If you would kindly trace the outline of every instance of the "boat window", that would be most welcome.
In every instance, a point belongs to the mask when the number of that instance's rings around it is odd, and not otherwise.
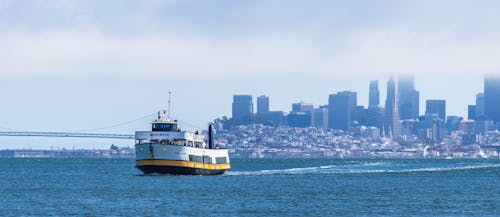
[[[177,131],[177,124],[173,123],[156,123],[152,124],[152,131],[166,131],[168,132]]]
[[[193,155],[189,155],[189,161],[192,162],[203,163],[203,159],[202,156]]]
[[[180,146],[186,146],[188,143],[187,144],[186,140],[182,139],[174,139],[174,144]]]
[[[199,148],[203,147],[202,143],[200,142],[194,142],[196,148],[197,147],[201,147]]]
[[[212,158],[209,156],[203,156],[203,159],[204,163],[212,164]]]
[[[228,163],[227,158],[228,157],[216,157],[216,164],[226,164]]]

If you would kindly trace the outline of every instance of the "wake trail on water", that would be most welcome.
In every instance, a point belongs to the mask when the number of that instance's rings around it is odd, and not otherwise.
[[[394,165],[384,162],[374,162],[372,163],[367,163],[355,165],[331,165],[311,167],[304,167],[284,169],[247,171],[229,171],[224,175],[229,176],[251,176],[274,175],[297,175],[320,174],[358,174],[381,173],[406,173],[429,172],[445,172],[467,170],[471,170],[493,168],[500,168],[500,164],[484,164],[456,166],[456,165],[426,167],[410,167],[413,165]]]

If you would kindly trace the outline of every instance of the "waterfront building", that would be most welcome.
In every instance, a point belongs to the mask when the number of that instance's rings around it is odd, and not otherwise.
[[[363,132],[363,136],[372,140],[376,140],[380,138],[380,129],[376,127],[367,127]]]
[[[357,96],[356,92],[347,91],[343,91],[336,94],[330,94],[329,99],[328,111],[329,113],[329,128],[334,129],[348,131],[350,128],[352,119],[351,118],[351,114],[357,103]]]
[[[248,117],[253,115],[253,104],[252,95],[234,95],[233,97],[232,110],[232,118],[234,119],[238,119]]]
[[[466,133],[462,135],[461,145],[472,145],[478,142],[479,142],[479,135],[475,133]]]
[[[401,135],[405,137],[410,137],[408,136],[416,135],[418,131],[417,126],[418,128],[418,121],[413,119],[406,119],[401,121]]]
[[[496,124],[500,123],[500,75],[489,75],[485,77],[484,84],[484,112],[486,116],[490,119],[494,121],[495,125]]]
[[[397,99],[398,99],[396,91],[396,84],[392,76],[387,83],[387,96],[385,106],[385,110],[384,125],[385,135],[394,138],[398,138],[400,135],[400,122],[398,106]]]
[[[416,120],[419,115],[419,91],[415,90],[415,86],[414,77],[410,75],[400,75],[398,79],[398,107],[401,120],[408,119],[412,119]]]
[[[268,112],[269,112],[269,97],[264,95],[260,95],[262,96],[257,97],[257,114],[261,115],[262,114]]]
[[[446,101],[444,100],[426,100],[426,114],[430,114],[434,113],[437,114],[440,119],[444,121],[446,120]]]
[[[425,123],[425,128],[431,130],[432,134],[431,139],[431,141],[436,142],[442,141],[442,140],[447,134],[447,129],[444,120],[440,117],[438,113],[426,113],[425,116],[424,125]]]

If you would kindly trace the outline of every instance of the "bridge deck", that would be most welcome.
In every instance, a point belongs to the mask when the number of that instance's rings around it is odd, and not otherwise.
[[[7,136],[28,137],[67,137],[88,138],[99,138],[120,139],[134,139],[135,137],[134,135],[124,134],[109,134],[87,133],[81,133],[59,132],[0,132],[0,136]]]

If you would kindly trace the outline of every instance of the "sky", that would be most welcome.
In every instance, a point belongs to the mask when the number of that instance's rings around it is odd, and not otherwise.
[[[385,100],[385,84],[389,77],[401,74],[415,75],[416,88],[420,91],[420,109],[423,114],[426,99],[447,99],[447,115],[466,116],[467,105],[474,103],[476,94],[483,91],[483,78],[485,74],[498,74],[500,70],[500,2],[484,0],[381,0],[377,1],[365,0],[348,1],[324,0],[299,1],[291,0],[211,0],[203,1],[185,0],[143,1],[121,0],[30,0],[22,1],[0,0],[0,128],[40,131],[79,131],[109,126],[146,116],[167,107],[168,91],[172,91],[172,115],[185,123],[183,127],[189,129],[206,127],[208,122],[223,115],[230,116],[232,95],[239,94],[269,95],[271,109],[289,111],[292,103],[302,101],[319,105],[327,104],[329,94],[344,90],[358,91],[358,104],[367,105],[369,80],[380,80],[381,103]],[[133,141],[38,138],[5,138],[0,138],[0,148],[95,147],[109,147],[111,143],[123,146],[133,146]],[[147,118],[121,131],[133,133],[134,128],[144,128],[151,121]]]

